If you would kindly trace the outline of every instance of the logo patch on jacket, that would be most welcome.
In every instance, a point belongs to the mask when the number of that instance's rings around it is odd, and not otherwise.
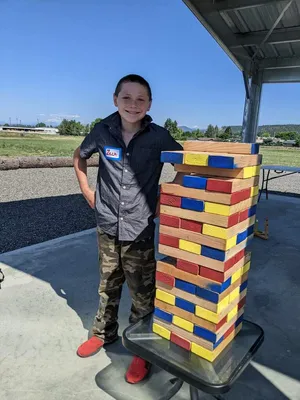
[[[122,158],[122,149],[120,148],[111,147],[106,146],[104,149],[106,159],[116,161],[120,161]]]

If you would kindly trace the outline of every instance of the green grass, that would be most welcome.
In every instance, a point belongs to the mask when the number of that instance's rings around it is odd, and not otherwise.
[[[11,157],[24,156],[72,156],[75,148],[79,146],[83,139],[83,137],[62,136],[37,135],[31,134],[30,136],[22,137],[17,134],[12,136],[2,133],[0,136],[0,156],[7,156]],[[260,153],[263,155],[263,164],[268,164],[296,166],[300,166],[300,149],[294,148],[272,147],[261,147]]]

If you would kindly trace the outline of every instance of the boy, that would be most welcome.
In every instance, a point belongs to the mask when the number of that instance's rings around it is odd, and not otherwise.
[[[93,327],[93,336],[78,348],[77,353],[80,357],[87,357],[96,353],[106,344],[112,343],[118,339],[118,311],[123,283],[127,282],[132,300],[130,323],[134,323],[153,311],[155,289],[154,220],[158,198],[158,188],[162,167],[160,160],[161,151],[182,149],[167,130],[151,122],[151,117],[145,114],[150,110],[152,99],[151,89],[147,81],[139,75],[129,75],[122,78],[117,85],[113,98],[118,111],[98,123],[74,153],[74,166],[81,190],[88,203],[96,212],[99,257],[101,278],[99,289],[100,301]],[[138,383],[148,375],[150,364],[135,356],[125,376],[128,383]],[[99,167],[96,192],[89,188],[87,177],[87,159],[95,152],[99,152]],[[180,177],[178,174],[174,181],[178,181]]]

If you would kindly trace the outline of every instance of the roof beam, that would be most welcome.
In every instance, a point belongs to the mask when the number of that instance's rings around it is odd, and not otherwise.
[[[221,0],[216,3],[211,0],[204,0],[197,2],[197,8],[202,12],[208,13],[217,11],[220,12],[235,10],[248,8],[260,6],[269,4],[277,2],[282,0]]]
[[[285,58],[268,58],[261,60],[262,61],[257,60],[259,69],[281,69],[296,68],[300,68],[300,57],[289,57]]]
[[[263,76],[263,83],[300,83],[300,68],[293,68],[285,69],[287,68],[283,69],[269,69],[264,71]]]
[[[288,43],[296,42],[300,41],[300,30],[299,26],[294,28],[276,29],[270,36],[265,43],[271,44]],[[244,46],[259,46],[267,35],[268,31],[261,31],[255,33],[235,34],[235,40],[227,45],[231,48],[238,48]]]

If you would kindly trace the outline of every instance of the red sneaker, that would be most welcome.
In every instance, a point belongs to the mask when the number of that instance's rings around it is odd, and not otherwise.
[[[133,360],[129,367],[125,376],[125,380],[129,383],[131,384],[135,384],[140,382],[144,379],[146,378],[150,371],[151,364],[139,357],[135,356],[134,356]]]
[[[92,336],[92,337],[81,345],[79,347],[77,351],[78,356],[83,358],[91,356],[95,354],[100,351],[104,344],[104,341],[99,338],[95,336]]]

